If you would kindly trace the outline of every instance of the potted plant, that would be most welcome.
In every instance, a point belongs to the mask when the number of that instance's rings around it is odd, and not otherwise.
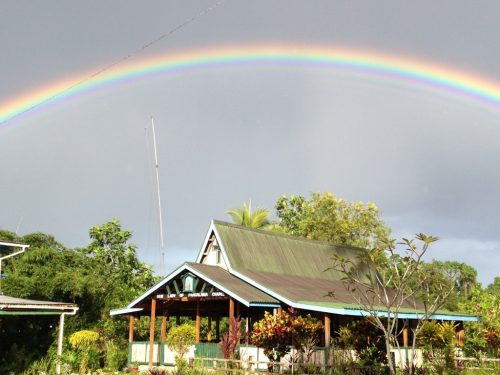
[[[138,370],[139,366],[138,361],[134,361],[130,364],[129,371],[130,369],[130,373],[138,373]]]

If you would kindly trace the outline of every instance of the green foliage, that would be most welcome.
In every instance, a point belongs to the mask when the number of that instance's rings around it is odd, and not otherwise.
[[[86,250],[94,275],[98,276],[95,281],[97,287],[104,297],[102,301],[105,305],[104,310],[107,315],[111,309],[119,307],[126,301],[138,295],[144,291],[146,285],[149,286],[153,284],[155,280],[153,276],[151,268],[138,260],[136,252],[136,246],[128,242],[132,235],[130,231],[122,229],[120,224],[117,220],[113,220],[100,226],[95,226],[90,229],[90,237],[91,241]],[[111,290],[108,285],[114,285]]]
[[[114,346],[109,343],[116,345],[122,353],[127,350],[127,342],[123,339],[127,336],[128,328],[126,320],[109,317],[109,311],[134,298],[155,283],[151,268],[138,260],[135,245],[129,244],[132,232],[122,229],[117,219],[99,226],[93,227],[90,231],[91,242],[86,249],[67,249],[52,236],[46,234],[36,233],[20,237],[8,231],[0,231],[0,239],[29,244],[30,246],[22,256],[12,258],[3,265],[3,271],[7,276],[2,282],[2,288],[5,294],[16,297],[76,303],[79,307],[78,315],[66,318],[65,331],[66,335],[86,328],[100,333],[102,339],[98,344],[98,350],[89,354],[89,363],[105,361],[98,356],[104,356],[106,362],[115,363],[110,358],[115,356],[107,350],[115,351]],[[45,356],[49,347],[55,345],[57,334],[58,316],[33,316],[27,317],[9,316],[0,318],[0,373],[18,372],[27,368],[30,363]],[[141,321],[137,328],[141,331],[146,331]]]
[[[488,292],[494,288],[483,290],[477,288],[472,291],[470,300],[459,304],[460,311],[470,314],[481,316],[481,321],[477,323],[468,323],[464,324],[465,332],[465,345],[464,349],[467,355],[471,355],[477,357],[488,355],[494,357],[500,356],[500,348],[499,344],[500,340],[500,295]]]
[[[278,224],[282,231],[291,235],[300,236],[310,239],[327,241],[339,244],[349,245],[369,249],[380,249],[389,239],[390,231],[380,218],[380,212],[374,203],[364,204],[360,202],[352,203],[326,192],[327,193],[313,193],[308,200],[302,196],[291,195],[288,199],[285,195],[278,199],[275,205],[278,218]]]
[[[383,332],[375,326],[371,318],[366,318],[356,321],[354,321],[347,325],[340,327],[336,341],[338,346],[343,349],[348,349],[355,350],[359,359],[360,365],[365,366],[370,366],[383,364],[387,363],[386,350]]]
[[[79,355],[79,364],[80,374],[85,374],[89,365],[94,369],[99,359],[96,360],[96,356],[98,359],[97,343],[99,339],[99,335],[97,332],[88,330],[83,330],[73,333],[69,338],[69,342],[72,347]]]
[[[262,208],[258,208],[252,211],[251,206],[251,200],[248,205],[244,202],[242,206],[232,208],[226,211],[226,212],[232,219],[235,224],[241,225],[252,228],[261,228],[266,227],[269,223],[268,216],[269,218],[270,212],[266,209]]]
[[[172,327],[169,331],[166,338],[166,342],[169,348],[173,350],[177,353],[177,357],[181,360],[185,357],[184,356],[188,351],[190,346],[195,344],[195,336],[196,334],[195,327],[189,324],[183,324],[181,325]]]
[[[486,289],[487,292],[493,295],[500,297],[500,277],[495,277],[493,283],[489,284],[487,288]]]
[[[49,374],[54,373],[56,363],[53,356],[47,355],[35,361],[30,365],[28,369],[23,372],[23,375],[30,375]]]
[[[418,346],[423,350],[424,359],[426,360],[427,364],[432,366],[438,373],[442,373],[446,370],[449,371],[454,369],[454,348],[455,350],[454,342],[457,325],[453,322],[443,322],[439,323],[435,321],[425,321],[417,337]]]
[[[438,261],[434,260],[430,263],[422,263],[422,270],[426,275],[429,281],[428,284],[427,296],[417,295],[422,299],[429,297],[431,300],[441,293],[442,286],[446,284],[446,288],[452,291],[445,300],[442,307],[447,310],[454,311],[458,311],[458,304],[466,302],[470,299],[472,291],[480,286],[477,280],[477,271],[471,266],[464,263],[453,261]]]
[[[123,368],[127,365],[128,355],[128,348],[126,343],[117,344],[111,341],[106,342],[105,361],[105,367],[112,371],[117,371]]]

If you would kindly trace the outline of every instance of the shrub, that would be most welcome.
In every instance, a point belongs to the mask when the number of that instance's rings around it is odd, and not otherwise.
[[[180,359],[183,359],[185,355],[188,351],[190,346],[195,343],[195,329],[192,325],[186,324],[181,324],[183,325],[172,327],[170,330],[166,338],[166,342],[169,347],[175,351]]]
[[[253,344],[264,349],[264,353],[273,361],[279,362],[282,357],[289,351],[288,347],[293,345],[303,356],[305,353],[306,361],[309,360],[314,350],[314,345],[318,342],[319,334],[323,328],[322,323],[309,315],[304,317],[297,314],[293,308],[287,312],[283,311],[273,314],[265,312],[264,318],[254,324],[251,340]]]
[[[417,339],[418,346],[423,349],[424,359],[435,367],[441,372],[445,369],[452,370],[454,369],[454,346],[453,342],[455,337],[456,325],[454,322],[446,322],[438,323],[435,321],[426,321],[423,325]],[[435,360],[434,357],[444,357],[444,363]]]
[[[106,345],[105,364],[108,369],[113,371],[117,371],[125,367],[127,363],[128,352],[126,347],[121,347],[113,341],[108,341]]]
[[[361,366],[369,366],[383,364],[387,363],[385,343],[383,334],[370,320],[370,318],[366,318],[356,321],[354,321],[347,325],[339,328],[337,342],[339,347],[343,349],[348,349],[355,350],[359,358]]]
[[[69,341],[71,346],[76,350],[79,355],[80,370],[80,374],[85,374],[88,367],[94,368],[98,367],[99,363],[99,353],[96,347],[97,343],[99,339],[99,335],[97,332],[88,330],[82,330],[74,333],[69,337]]]

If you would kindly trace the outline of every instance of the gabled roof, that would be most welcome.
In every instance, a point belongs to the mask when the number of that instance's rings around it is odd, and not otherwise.
[[[224,269],[220,267],[202,264],[198,263],[186,262],[170,274],[133,301],[124,309],[112,310],[110,315],[117,315],[139,313],[144,309],[141,307],[147,299],[156,294],[160,293],[169,282],[185,272],[189,272],[218,289],[248,307],[253,306],[261,306],[276,307],[280,306],[280,302],[276,299],[249,284],[234,276]]]
[[[363,261],[361,256],[366,254],[366,250],[349,246],[337,245],[327,242],[310,240],[258,229],[250,228],[215,220],[212,226],[215,230],[216,235],[228,261],[230,270],[244,273],[248,271],[335,281],[340,281],[343,275],[338,271],[326,269],[332,265],[332,256],[337,255],[350,259],[357,267],[362,278],[374,270],[373,263]]]
[[[355,300],[342,281],[343,273],[328,268],[333,265],[332,257],[339,256],[349,259],[358,271],[358,277],[367,281],[369,273],[376,272],[374,264],[366,256],[366,250],[348,246],[337,245],[326,242],[309,240],[268,231],[250,228],[215,220],[211,225],[204,244],[197,258],[197,263],[202,261],[208,238],[215,234],[229,273],[281,301],[296,308],[327,312],[345,315],[366,315]],[[461,320],[477,320],[477,318],[442,311],[438,319]],[[401,317],[413,318],[421,312],[408,303],[402,307]]]
[[[360,255],[366,255],[366,250],[347,246],[339,246],[326,242],[309,240],[268,231],[250,228],[214,220],[207,235],[208,240],[213,232],[217,239],[227,265],[229,273],[283,302],[294,307],[303,308],[302,301],[308,301],[310,309],[310,304],[337,303],[339,308],[352,305],[354,300],[341,281],[343,275],[337,271],[328,268],[333,264],[332,257],[336,255],[347,258],[357,266],[360,277],[364,277],[375,270],[372,263],[360,260],[368,258]],[[199,262],[203,261],[203,254],[207,243],[203,245],[197,260]],[[335,300],[327,294],[335,291]],[[336,309],[332,312],[344,314],[343,310]],[[324,307],[317,309],[323,311]]]

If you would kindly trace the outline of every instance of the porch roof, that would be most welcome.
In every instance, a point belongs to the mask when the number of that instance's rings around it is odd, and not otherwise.
[[[281,302],[242,280],[232,275],[227,271],[220,267],[197,263],[186,262],[154,286],[130,303],[126,308],[111,310],[110,315],[140,314],[145,311],[143,303],[154,295],[162,292],[165,285],[185,271],[192,273],[204,281],[218,289],[248,307],[279,307]]]
[[[51,315],[60,314],[64,312],[73,312],[77,308],[75,304],[60,302],[43,301],[19,298],[5,295],[0,295],[0,315]]]
[[[186,264],[196,274],[207,281],[215,285],[219,285],[221,290],[225,290],[227,294],[234,293],[236,299],[241,299],[248,302],[248,305],[261,305],[266,304],[279,306],[280,301],[270,296],[259,289],[247,283],[231,274],[221,267],[191,262],[187,262]]]

